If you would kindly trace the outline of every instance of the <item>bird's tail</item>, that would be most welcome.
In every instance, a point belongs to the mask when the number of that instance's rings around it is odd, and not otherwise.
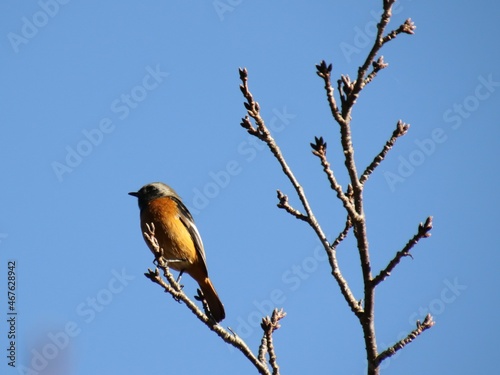
[[[205,298],[212,316],[217,323],[221,322],[225,317],[225,312],[224,307],[217,294],[209,278],[206,277],[198,282],[201,290]]]

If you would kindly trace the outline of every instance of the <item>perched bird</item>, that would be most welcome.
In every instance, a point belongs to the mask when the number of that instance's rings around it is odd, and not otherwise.
[[[208,275],[205,253],[202,241],[192,216],[175,191],[166,184],[158,182],[145,185],[138,192],[132,192],[128,194],[137,197],[140,210],[140,217],[141,229],[146,242],[152,251],[154,250],[144,236],[144,232],[147,232],[147,224],[154,224],[155,230],[155,236],[162,251],[162,256],[168,263],[169,267],[180,272],[180,276],[185,272],[197,281],[207,303],[213,319],[218,323],[225,318],[225,311]]]

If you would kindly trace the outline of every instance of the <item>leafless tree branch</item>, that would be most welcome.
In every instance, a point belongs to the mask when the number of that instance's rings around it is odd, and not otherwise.
[[[412,342],[418,336],[426,330],[432,327],[435,323],[431,315],[427,314],[422,324],[418,319],[416,324],[417,328],[411,332],[405,337],[392,346],[388,348],[379,354],[376,359],[376,365],[378,366],[384,360],[392,356],[399,350],[403,348],[408,344]]]
[[[383,38],[382,43],[384,44],[390,41],[395,38],[398,34],[403,33],[410,34],[410,35],[414,34],[414,31],[416,28],[414,24],[410,18],[403,23],[403,24],[399,26],[399,28],[390,32]]]
[[[279,375],[279,367],[277,363],[277,359],[274,348],[272,335],[274,331],[280,328],[279,321],[285,317],[286,313],[281,309],[274,309],[271,317],[268,316],[262,319],[261,327],[264,331],[263,344],[265,340],[265,345],[260,345],[265,347],[265,349],[268,353],[269,357],[269,363],[273,371],[272,374],[275,375]],[[261,356],[261,351],[259,349],[259,356]],[[266,354],[262,354],[263,357]]]
[[[408,242],[402,250],[398,251],[394,257],[384,269],[374,278],[372,282],[374,286],[378,285],[382,281],[391,274],[392,270],[396,267],[403,257],[411,256],[410,251],[418,242],[421,238],[427,238],[431,236],[430,232],[432,228],[432,217],[428,217],[424,223],[420,223],[417,232]]]
[[[269,131],[260,115],[260,107],[256,105],[247,83],[248,79],[248,74],[246,69],[240,69],[240,78],[244,84],[239,86],[247,100],[244,104],[248,115],[242,121],[241,126],[246,129],[251,134],[262,140],[269,148],[282,167],[283,171],[293,185],[306,212],[306,216],[290,206],[289,206],[287,197],[279,190],[278,195],[279,202],[277,206],[284,209],[295,217],[299,219],[307,222],[316,233],[327,253],[330,265],[332,269],[332,274],[336,280],[341,290],[341,292],[351,309],[356,314],[361,314],[363,309],[352,293],[347,282],[343,277],[338,265],[335,252],[330,248],[330,244],[316,219],[307,200],[303,189],[293,174],[280,150],[271,136]],[[250,121],[251,116],[257,125],[257,128],[252,125]]]
[[[370,165],[366,169],[360,179],[360,183],[364,184],[371,174],[380,163],[384,160],[387,153],[391,150],[395,143],[398,138],[404,135],[408,132],[410,125],[403,122],[399,120],[393,133],[390,139],[387,141],[382,150],[374,159]]]
[[[148,231],[144,233],[147,240],[152,246],[158,266],[154,271],[150,269],[145,274],[146,277],[163,288],[165,292],[170,294],[176,301],[180,301],[184,303],[198,319],[214,332],[224,341],[237,349],[253,364],[260,374],[265,375],[272,375],[266,362],[256,357],[246,343],[230,329],[226,330],[220,325],[215,322],[209,315],[205,313],[186,295],[169,270],[168,264],[161,256],[162,252],[154,233],[155,228],[153,224],[148,225]],[[158,268],[162,269],[164,277],[169,281],[167,283],[161,276]],[[198,298],[202,297],[198,294]],[[206,310],[206,302],[204,304]]]
[[[317,71],[317,75],[323,78],[325,86],[324,87],[327,94],[327,99],[332,115],[337,122],[340,123],[344,121],[343,116],[337,105],[334,95],[334,90],[332,86],[330,77],[332,69],[332,64],[327,65],[324,60],[319,63],[321,64],[316,65]],[[344,107],[346,96],[342,95],[341,86],[339,82],[339,91],[341,99],[342,107]],[[348,80],[348,76],[346,79]]]
[[[343,193],[342,187],[337,181],[332,170],[331,171],[330,165],[326,158],[326,153],[327,143],[323,141],[323,137],[315,137],[315,143],[310,144],[313,149],[313,154],[319,158],[324,171],[330,183],[331,188],[337,193],[337,197],[341,200],[344,206],[348,212],[351,218],[355,218],[357,222],[361,220],[361,218],[356,211],[355,207],[353,206],[351,197]]]
[[[356,80],[354,83],[346,100],[346,108],[342,110],[345,114],[344,118],[350,118],[352,107],[355,103],[361,91],[370,80],[366,81],[365,77],[369,68],[373,63],[376,56],[385,42],[384,41],[383,35],[392,15],[392,6],[396,0],[383,0],[383,8],[384,12],[381,16],[380,22],[377,25],[377,34],[373,45],[363,65],[358,68],[358,72]]]
[[[323,79],[327,102],[332,116],[339,126],[341,143],[345,166],[349,176],[349,183],[346,192],[336,178],[326,157],[327,144],[322,137],[315,137],[315,142],[311,144],[314,155],[318,157],[332,189],[340,200],[347,213],[345,226],[333,243],[329,244],[310,207],[304,191],[293,174],[260,115],[260,107],[253,97],[248,87],[248,74],[246,69],[240,69],[241,90],[246,100],[244,104],[248,114],[242,121],[241,125],[250,133],[266,143],[292,184],[306,213],[301,212],[290,205],[287,196],[278,190],[279,206],[297,219],[307,222],[317,234],[327,253],[332,273],[347,303],[361,323],[365,344],[368,366],[368,375],[378,375],[380,362],[403,347],[426,329],[432,326],[432,318],[429,317],[404,339],[382,353],[378,354],[375,332],[374,315],[375,287],[386,278],[404,256],[408,256],[411,249],[421,238],[428,237],[432,224],[431,218],[419,227],[419,232],[391,261],[376,277],[372,279],[372,274],[363,198],[364,184],[393,147],[397,139],[408,131],[409,125],[399,121],[391,137],[386,143],[381,151],[359,177],[355,160],[351,131],[351,119],[352,109],[363,88],[373,80],[381,70],[388,66],[382,55],[377,57],[383,45],[402,33],[413,34],[415,27],[410,18],[396,29],[386,34],[385,31],[392,15],[392,6],[396,0],[383,0],[383,12],[377,25],[377,34],[371,49],[364,62],[358,69],[356,79],[352,82],[348,75],[341,75],[337,82],[338,97],[340,106],[336,100],[331,78],[332,64],[328,64],[323,60],[316,67],[316,74]],[[344,239],[352,228],[356,240],[364,284],[362,301],[356,300],[340,270],[336,254],[337,247]],[[261,348],[268,348],[269,342],[263,339]],[[255,121],[255,126],[251,123],[251,118]]]
[[[330,246],[332,250],[335,250],[340,243],[344,240],[352,227],[352,223],[349,216],[348,216],[346,220],[345,226],[342,232],[341,232]]]
[[[279,190],[277,190],[277,194],[279,202],[277,205],[278,207],[283,209],[292,215],[296,217],[296,218],[309,223],[309,217],[305,215],[304,215],[299,211],[295,209],[289,204],[288,200],[288,196],[284,194]]]

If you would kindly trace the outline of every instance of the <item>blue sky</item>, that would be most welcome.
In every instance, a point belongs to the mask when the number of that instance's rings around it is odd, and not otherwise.
[[[248,67],[249,84],[266,121],[304,189],[325,232],[333,239],[342,228],[345,215],[309,147],[315,136],[323,136],[329,144],[328,157],[341,184],[346,185],[337,127],[329,114],[322,83],[313,67],[323,59],[334,65],[333,76],[354,75],[366,54],[381,1],[214,1],[88,2],[46,0],[20,3],[12,0],[0,4],[2,64],[0,161],[2,174],[0,230],[1,346],[4,353],[8,347],[7,261],[16,261],[16,369],[10,368],[4,355],[0,363],[2,374],[24,373],[39,352],[40,374],[257,373],[244,357],[207,330],[185,309],[142,275],[154,259],[141,238],[137,202],[126,194],[149,182],[163,181],[175,188],[192,211],[205,244],[210,275],[228,313],[223,323],[239,333],[255,351],[260,339],[259,318],[282,306],[288,314],[275,334],[275,345],[282,374],[324,373],[363,374],[364,353],[360,327],[343,300],[312,230],[276,207],[276,189],[281,189],[298,209],[298,200],[269,152],[249,137],[238,123],[245,113],[239,88],[238,67]],[[391,30],[410,16],[417,26],[415,36],[401,35],[381,52],[389,65],[363,92],[353,113],[353,134],[357,162],[361,171],[380,150],[400,118],[411,125],[410,132],[401,139],[366,185],[366,212],[374,271],[380,270],[407,241],[428,215],[435,216],[432,236],[413,250],[414,259],[405,259],[377,291],[377,339],[382,349],[413,329],[415,321],[430,311],[438,324],[384,364],[384,374],[492,373],[497,369],[498,293],[497,208],[500,71],[498,3],[492,0],[473,3],[450,1],[424,3],[404,0],[396,5]],[[339,261],[355,294],[361,298],[359,265],[351,235],[339,249]],[[196,284],[184,277],[185,290],[193,296]]]

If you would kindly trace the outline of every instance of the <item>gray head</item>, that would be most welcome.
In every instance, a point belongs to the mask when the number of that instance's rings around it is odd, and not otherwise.
[[[143,186],[140,190],[136,192],[131,192],[127,194],[137,197],[138,199],[139,208],[142,210],[149,202],[155,199],[165,197],[172,197],[176,198],[180,200],[180,198],[174,190],[169,186],[163,183],[159,182],[155,182]]]

